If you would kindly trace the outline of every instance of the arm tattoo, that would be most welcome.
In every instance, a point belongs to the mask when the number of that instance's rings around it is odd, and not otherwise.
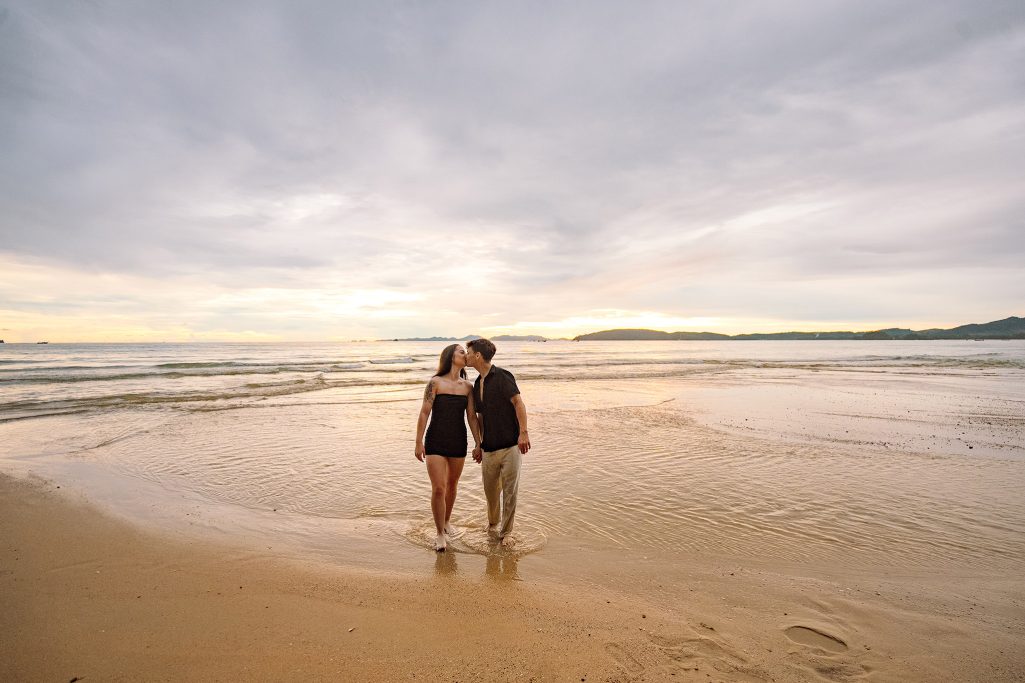
[[[433,381],[429,381],[424,393],[424,402],[428,404],[432,404],[435,396],[435,390]]]

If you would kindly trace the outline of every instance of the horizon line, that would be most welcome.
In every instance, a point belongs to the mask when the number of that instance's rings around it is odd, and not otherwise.
[[[367,343],[422,340],[427,341],[460,341],[470,337],[496,338],[501,337],[535,337],[547,340],[573,340],[579,337],[613,331],[641,331],[668,334],[712,334],[728,338],[755,335],[798,334],[836,334],[840,333],[861,334],[893,329],[907,329],[914,333],[935,330],[946,331],[969,325],[985,325],[1012,319],[1025,318],[1025,316],[1011,316],[982,323],[962,323],[949,328],[933,327],[918,330],[895,326],[858,330],[854,329],[808,330],[793,329],[773,332],[743,332],[731,334],[704,331],[696,332],[688,330],[661,330],[652,328],[616,327],[581,333],[570,337],[565,336],[551,337],[536,333],[527,333],[517,334],[503,333],[486,337],[482,335],[464,335],[460,337],[441,335],[419,335],[408,337],[385,337],[370,339],[190,339],[148,341],[126,340],[86,341],[53,341],[47,340],[7,342],[0,338],[0,342],[8,344],[44,345],[51,344],[154,344],[215,343],[264,344],[283,343],[308,343],[312,344],[335,343]],[[625,341],[659,341],[657,340],[621,340]],[[675,340],[679,341],[712,341],[710,340]]]

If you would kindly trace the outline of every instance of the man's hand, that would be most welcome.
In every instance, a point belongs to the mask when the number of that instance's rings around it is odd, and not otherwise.
[[[521,454],[525,454],[529,451],[531,446],[530,443],[528,433],[527,431],[521,431],[519,435],[518,443],[518,447],[521,453]]]
[[[482,463],[482,447],[478,445],[473,448],[472,455],[473,460],[477,463]]]
[[[418,461],[423,462],[425,457],[425,448],[424,443],[418,442],[415,447],[414,454]]]

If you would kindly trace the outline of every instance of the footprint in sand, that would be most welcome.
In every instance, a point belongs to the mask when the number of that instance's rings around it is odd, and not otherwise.
[[[615,642],[607,644],[605,649],[623,670],[629,680],[655,678],[660,680],[670,676],[675,680],[692,680],[707,681],[710,675],[716,677],[724,675],[731,681],[742,683],[759,683],[770,680],[770,676],[748,662],[746,658],[725,641],[690,631],[683,634],[665,635],[646,633],[646,637],[633,638],[626,642]]]
[[[631,676],[635,676],[643,672],[645,667],[621,644],[613,642],[606,645],[605,648],[611,657]]]
[[[847,660],[849,647],[844,639],[831,633],[825,628],[819,626],[795,625],[784,629],[784,633],[791,641],[810,649],[803,654],[804,666],[809,667],[816,675],[829,681],[848,681],[865,676],[869,670],[866,666],[860,666],[853,662]]]
[[[821,629],[808,626],[796,625],[785,629],[784,634],[793,641],[803,645],[820,648],[832,652],[839,653],[847,650],[847,644],[840,638],[828,633]]]

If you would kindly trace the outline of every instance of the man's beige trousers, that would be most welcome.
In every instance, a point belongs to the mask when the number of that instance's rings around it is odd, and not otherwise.
[[[512,531],[516,507],[521,454],[517,445],[497,451],[483,453],[482,466],[482,476],[485,495],[487,500],[489,525],[493,526],[500,523],[499,536],[503,538]]]

